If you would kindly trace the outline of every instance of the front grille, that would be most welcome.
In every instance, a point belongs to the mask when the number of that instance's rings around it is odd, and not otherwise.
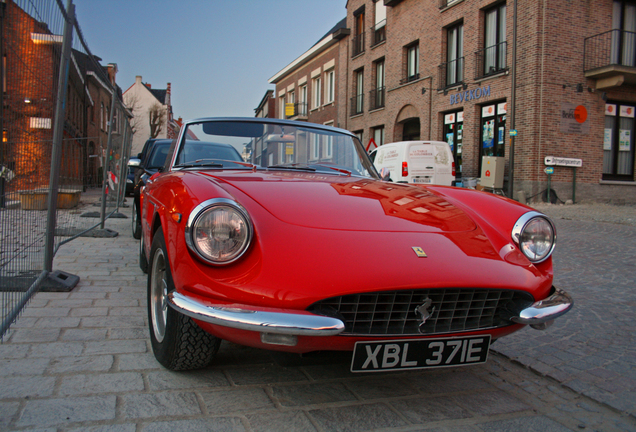
[[[511,314],[532,304],[534,300],[530,294],[521,291],[484,289],[446,288],[442,289],[424,289],[356,294],[330,298],[318,302],[307,308],[311,312],[338,318],[345,322],[345,331],[340,334],[359,335],[430,335],[496,328],[511,325],[509,318]],[[427,305],[422,311],[430,313],[430,317],[422,324],[421,315],[415,312],[417,307]]]

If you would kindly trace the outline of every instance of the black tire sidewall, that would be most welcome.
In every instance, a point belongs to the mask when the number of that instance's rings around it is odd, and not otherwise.
[[[165,333],[163,340],[159,343],[154,335],[151,308],[151,280],[153,271],[154,255],[159,248],[163,250],[166,267],[166,278],[169,292],[174,291],[174,284],[172,279],[168,256],[162,230],[160,227],[155,234],[153,239],[148,268],[147,301],[149,330],[152,348],[156,358],[162,365],[169,369],[173,369],[172,360],[174,360],[177,341],[178,331],[180,323],[178,313],[169,306],[167,315]]]
[[[141,237],[139,244],[139,266],[143,273],[148,273],[148,266],[149,268],[148,260],[145,254],[143,237],[142,239]]]
[[[133,238],[137,239],[141,239],[141,223],[139,207],[138,201],[134,199],[133,202],[133,211],[132,209],[133,215],[132,232]]]

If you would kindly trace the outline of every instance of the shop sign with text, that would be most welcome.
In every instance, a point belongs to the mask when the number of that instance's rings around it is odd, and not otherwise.
[[[560,130],[563,133],[568,133],[589,134],[590,124],[587,108],[583,105],[580,105],[569,103],[561,103]]]
[[[457,93],[450,96],[450,104],[452,105],[479,99],[487,97],[490,97],[490,86],[485,87],[478,87],[471,90],[461,91]]]

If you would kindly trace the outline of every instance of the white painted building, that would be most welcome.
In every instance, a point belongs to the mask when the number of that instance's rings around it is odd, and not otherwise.
[[[147,139],[151,138],[150,111],[153,106],[159,106],[165,113],[162,119],[161,130],[154,138],[174,138],[178,129],[177,123],[173,120],[173,116],[171,102],[171,84],[167,83],[167,89],[153,89],[150,84],[142,82],[142,76],[136,76],[136,80],[134,84],[125,91],[123,95],[124,101],[134,116],[131,120],[131,125],[134,132],[132,144],[131,156],[135,158],[137,154],[142,151],[143,146]]]

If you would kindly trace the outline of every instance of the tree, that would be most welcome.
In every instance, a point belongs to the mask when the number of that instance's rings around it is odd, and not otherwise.
[[[155,138],[161,133],[166,122],[167,109],[163,106],[158,103],[155,103],[150,107],[148,112],[149,116],[150,134],[150,138]]]
[[[142,119],[139,98],[136,94],[127,93],[123,95],[125,104],[128,109],[133,115],[129,122],[131,129],[131,133],[134,135],[138,130],[140,128]]]

